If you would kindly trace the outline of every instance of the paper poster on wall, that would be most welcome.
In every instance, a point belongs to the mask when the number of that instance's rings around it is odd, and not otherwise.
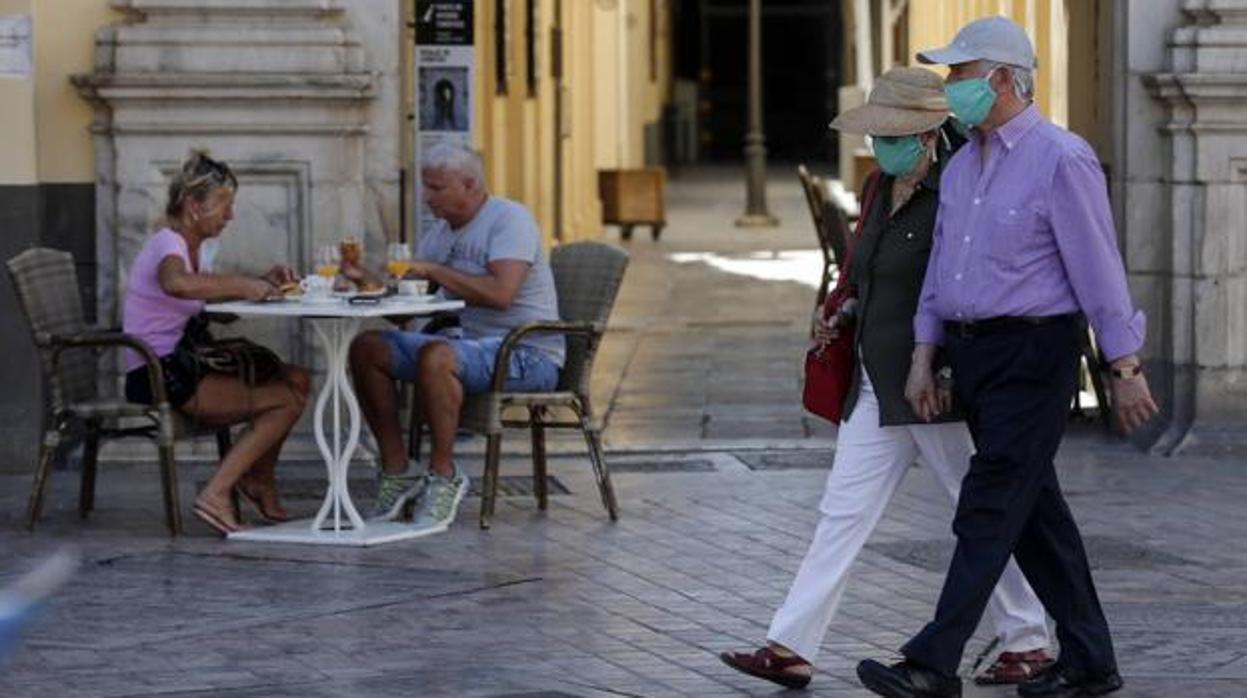
[[[415,145],[417,164],[422,150],[436,143],[447,141],[470,146],[475,128],[474,116],[476,53],[474,43],[474,25],[473,0],[416,0],[416,131]],[[413,179],[416,205],[416,239],[435,219],[423,201],[419,172]]]

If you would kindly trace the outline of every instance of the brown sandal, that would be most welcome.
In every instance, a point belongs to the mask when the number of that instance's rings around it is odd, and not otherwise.
[[[240,499],[247,502],[259,517],[268,523],[283,523],[289,521],[290,517],[286,512],[268,508],[265,496],[268,492],[262,490],[258,492],[250,490],[239,483],[235,488],[235,492]],[[273,498],[277,500],[275,488],[273,488]]]
[[[973,679],[977,685],[1009,685],[1022,683],[1032,678],[1055,661],[1046,649],[1037,649],[1024,652],[1004,652],[999,655],[991,666]]]
[[[812,673],[796,673],[790,670],[799,667],[808,667],[812,670],[810,663],[796,655],[785,657],[776,653],[769,647],[764,647],[752,653],[722,652],[719,659],[729,666],[746,674],[773,682],[788,688],[799,689],[806,687],[811,681]]]

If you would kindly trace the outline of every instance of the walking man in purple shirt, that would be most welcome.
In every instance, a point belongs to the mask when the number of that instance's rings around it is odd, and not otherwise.
[[[948,47],[919,53],[920,62],[950,65],[945,88],[953,114],[974,129],[968,143],[953,157],[943,173],[934,241],[915,322],[915,347],[906,393],[919,417],[930,418],[943,408],[932,373],[932,358],[942,344],[952,365],[955,394],[963,405],[977,451],[963,485],[953,526],[957,544],[933,620],[901,649],[904,660],[890,666],[868,659],[858,665],[858,675],[866,687],[883,696],[961,696],[957,670],[965,645],[980,620],[991,591],[1012,553],[1055,623],[1061,650],[1059,660],[1017,688],[1021,696],[1096,696],[1121,687],[1108,627],[1093,584],[1081,536],[1060,490],[1053,463],[1076,386],[1083,315],[1089,320],[1112,367],[1112,406],[1124,430],[1131,431],[1157,413],[1136,354],[1144,342],[1145,317],[1131,304],[1098,159],[1085,141],[1045,120],[1032,104],[1034,51],[1023,29],[1006,18],[992,17],[967,24]]]

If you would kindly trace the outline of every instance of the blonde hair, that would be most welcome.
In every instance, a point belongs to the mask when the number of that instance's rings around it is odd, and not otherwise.
[[[182,165],[180,172],[173,177],[168,187],[168,199],[165,210],[166,216],[171,219],[181,215],[184,202],[189,198],[201,201],[218,188],[227,187],[236,190],[238,186],[237,179],[228,166],[223,162],[212,159],[205,149],[194,149],[188,158]]]

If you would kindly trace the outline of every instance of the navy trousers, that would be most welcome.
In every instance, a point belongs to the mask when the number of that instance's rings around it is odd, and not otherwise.
[[[1070,668],[1098,674],[1116,668],[1110,633],[1094,587],[1081,536],[1060,490],[1053,463],[1068,417],[1068,410],[1077,382],[1080,322],[1073,317],[1051,323],[974,336],[948,334],[946,341],[958,399],[966,410],[967,422],[977,450],[964,480],[953,526],[957,544],[937,606],[935,618],[900,650],[908,660],[946,675],[955,675],[966,644],[980,621],[991,592],[1012,554],[1056,626],[1061,662]]]

